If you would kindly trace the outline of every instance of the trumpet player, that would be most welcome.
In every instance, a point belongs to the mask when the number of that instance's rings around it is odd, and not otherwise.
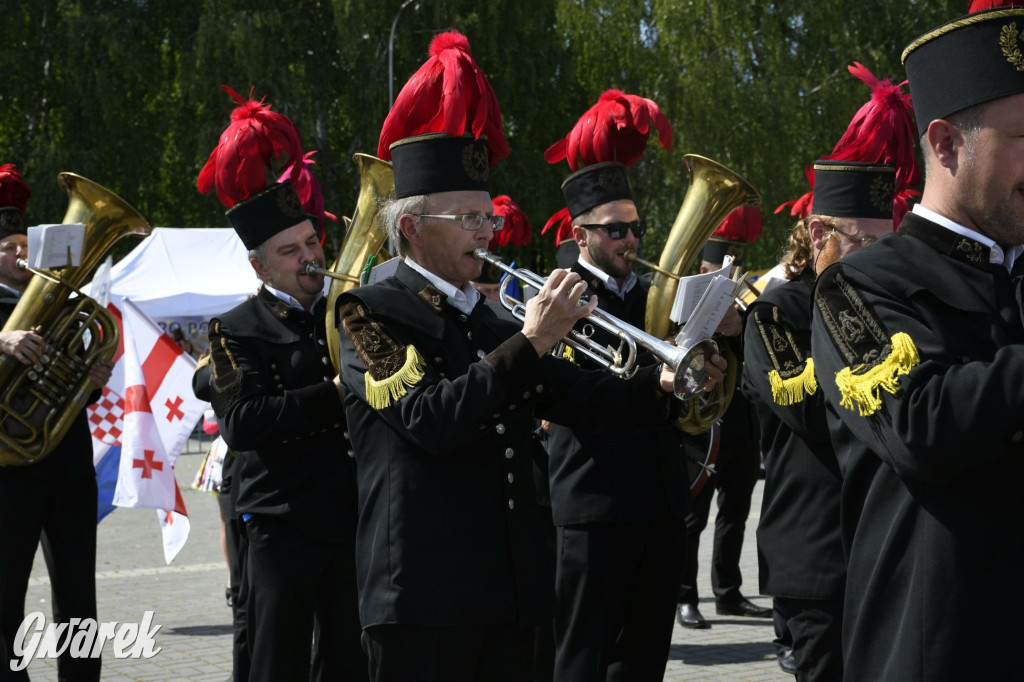
[[[97,490],[89,425],[84,410],[80,412],[63,439],[47,457],[31,465],[0,467],[0,643],[7,656],[13,656],[16,635],[24,617],[25,598],[34,557],[41,541],[50,580],[55,624],[97,618],[95,579]],[[27,240],[24,213],[31,192],[13,165],[0,166],[0,323],[6,322],[32,277],[32,273],[16,264],[18,259],[27,257]],[[47,347],[39,329],[0,332],[0,353],[25,366],[40,361]],[[65,652],[57,660],[60,679],[100,680],[101,659],[76,658]],[[99,398],[99,390],[110,378],[114,364],[107,360],[96,362],[88,371],[96,390],[90,402]],[[0,667],[12,680],[29,679],[26,671],[12,672],[8,660],[2,660]],[[70,642],[74,630],[66,635]]]
[[[499,319],[469,282],[482,272],[474,251],[485,247],[504,221],[493,216],[488,176],[493,163],[508,152],[492,90],[472,58],[465,37],[453,31],[434,38],[422,78],[441,79],[446,65],[456,64],[472,83],[486,86],[482,93],[465,88],[462,113],[487,105],[486,138],[468,134],[461,124],[447,131],[437,111],[451,100],[431,101],[419,95],[423,82],[415,77],[402,89],[382,131],[378,154],[394,163],[395,198],[383,206],[381,216],[402,261],[392,276],[372,286],[355,288],[338,298],[344,404],[357,465],[360,512],[356,553],[364,647],[369,655],[371,679],[380,682],[415,680],[427,682],[532,681],[534,628],[552,617],[553,597],[542,519],[533,488],[531,443],[534,414],[600,430],[625,420],[652,426],[664,424],[672,412],[671,373],[647,366],[625,382],[605,372],[585,372],[547,354],[575,323],[592,312],[597,301],[578,305],[585,287],[577,273],[554,273],[527,304],[522,325]],[[438,128],[418,126],[419,122],[441,122]],[[711,366],[712,378],[721,378],[720,368]]]
[[[623,414],[610,434],[551,423],[547,444],[552,512],[557,538],[555,641],[556,645],[553,680],[615,680],[626,671],[630,680],[660,680],[664,674],[671,638],[675,597],[684,554],[689,493],[687,468],[680,444],[681,433],[668,424],[641,431]],[[606,312],[637,327],[644,328],[648,284],[639,280],[625,254],[637,251],[645,229],[634,202],[625,167],[616,161],[591,165],[569,176],[561,186],[572,224],[571,237],[579,249],[579,259],[569,268]],[[595,331],[596,342],[612,343],[602,330]],[[656,362],[649,355],[640,364]],[[583,358],[579,365],[591,367]]]
[[[355,516],[354,464],[347,453],[340,388],[329,362],[325,328],[326,306],[324,276],[306,271],[308,265],[323,266],[324,252],[309,213],[317,203],[314,194],[304,207],[290,178],[267,186],[267,173],[260,173],[271,158],[248,158],[258,172],[238,173],[232,165],[249,150],[232,147],[247,137],[236,134],[232,126],[282,132],[284,140],[299,140],[292,123],[263,104],[238,98],[240,105],[198,182],[205,189],[208,167],[220,178],[239,178],[234,186],[217,185],[217,195],[229,208],[226,215],[249,253],[250,264],[261,282],[258,294],[210,321],[211,402],[226,444],[238,453],[232,485],[237,487],[236,508],[248,539],[243,595],[249,658],[249,680],[338,680],[348,682],[366,680],[366,660],[360,648],[353,555]],[[285,147],[293,163],[303,156],[297,145]],[[312,667],[311,640],[319,635]],[[235,664],[245,664],[244,651]]]

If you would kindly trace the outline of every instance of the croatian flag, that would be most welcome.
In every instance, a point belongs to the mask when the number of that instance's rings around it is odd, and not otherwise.
[[[103,389],[101,398],[95,403],[87,407],[87,416],[93,440],[93,455],[98,487],[97,523],[116,508],[113,502],[121,453],[121,440],[124,428],[123,416],[124,410],[124,336],[121,312],[114,304],[107,304],[107,309],[115,318],[120,335],[118,347],[112,360],[115,364],[111,378]]]
[[[189,524],[183,500],[174,477],[174,466],[189,436],[203,414],[206,404],[193,396],[191,382],[196,362],[128,299],[123,300],[124,355],[123,432],[117,480],[113,498],[113,505],[124,507],[149,507],[157,509],[164,534],[165,558],[169,564],[187,539]]]

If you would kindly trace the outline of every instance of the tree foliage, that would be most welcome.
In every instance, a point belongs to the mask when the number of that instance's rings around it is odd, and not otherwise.
[[[538,234],[547,217],[562,207],[560,185],[568,166],[546,164],[541,156],[606,89],[613,87],[655,99],[672,123],[677,138],[671,151],[652,144],[630,173],[639,205],[652,228],[643,248],[656,258],[690,183],[682,154],[695,153],[714,158],[741,173],[762,193],[766,228],[749,265],[770,267],[792,219],[771,213],[776,206],[807,191],[802,166],[828,152],[869,92],[845,68],[859,60],[880,77],[903,80],[900,52],[914,37],[966,10],[966,0],[849,3],[742,0],[422,0],[405,7],[396,23],[393,47],[395,93],[423,60],[432,34],[453,27],[468,35],[474,56],[489,76],[501,104],[512,155],[498,166],[491,182],[494,194],[510,194],[530,216],[535,228],[533,241],[513,256],[540,269],[554,263],[551,236]],[[356,151],[373,153],[388,106],[389,37],[402,0],[324,0],[289,3],[267,0],[5,0],[0,35],[0,63],[7,80],[0,94],[0,163],[15,162],[35,192],[29,206],[30,222],[55,222],[67,205],[53,178],[61,170],[75,171],[118,192],[157,225],[218,226],[227,224],[216,197],[198,195],[194,183],[233,107],[219,85],[264,98],[298,126],[306,148],[318,150],[315,167],[329,211],[351,214],[360,183],[350,157]],[[334,226],[327,248],[337,250],[342,228]]]

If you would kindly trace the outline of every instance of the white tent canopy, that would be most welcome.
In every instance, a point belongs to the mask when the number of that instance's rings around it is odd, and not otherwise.
[[[231,228],[166,228],[157,228],[123,259],[112,266],[110,297],[115,303],[126,297],[152,319],[179,317],[211,317],[224,313],[258,290],[259,282],[248,260],[247,250]]]

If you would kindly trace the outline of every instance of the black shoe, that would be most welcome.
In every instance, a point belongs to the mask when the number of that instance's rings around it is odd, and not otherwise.
[[[763,618],[770,618],[772,615],[772,609],[767,607],[759,607],[744,597],[740,597],[739,601],[730,603],[720,602],[716,602],[716,614],[723,615],[741,616]]]
[[[225,593],[226,603],[228,607],[234,607],[234,597],[232,593],[231,588],[225,588]]]
[[[686,603],[682,603],[678,605],[677,617],[680,624],[684,627],[692,629],[709,629],[710,626],[699,611],[697,606]]]
[[[795,658],[791,649],[777,651],[778,662],[780,667],[784,672],[795,675],[796,673],[796,667]]]

